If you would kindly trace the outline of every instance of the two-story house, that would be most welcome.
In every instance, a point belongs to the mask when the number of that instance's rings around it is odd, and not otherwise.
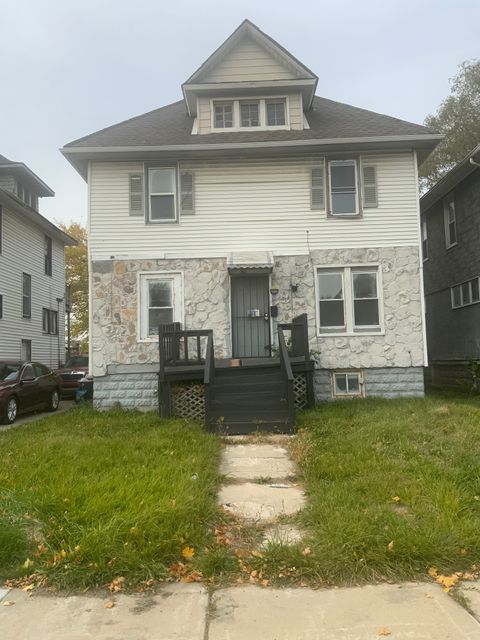
[[[0,155],[0,360],[8,359],[35,360],[56,369],[64,360],[65,352],[64,332],[65,288],[64,245],[76,245],[75,241],[39,213],[38,208],[39,198],[53,196],[54,192],[34,173],[24,163],[11,161]]]
[[[422,395],[426,352],[422,285],[417,167],[441,138],[428,128],[316,96],[318,76],[247,19],[182,85],[184,99],[66,144],[62,152],[88,183],[91,303],[91,362],[97,406],[155,407],[159,323],[180,322],[189,329],[213,329],[216,357],[240,359],[269,357],[275,351],[276,327],[303,313],[307,313],[310,349],[318,354],[314,391],[318,400],[349,396]]]
[[[470,363],[480,359],[480,143],[460,162],[443,176],[420,200],[424,273],[425,278],[426,320],[429,361],[428,376],[434,386],[471,389],[473,381]]]

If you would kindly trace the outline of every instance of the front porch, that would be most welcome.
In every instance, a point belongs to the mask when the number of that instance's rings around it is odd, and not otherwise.
[[[159,326],[159,359],[160,363],[158,387],[159,412],[162,417],[176,416],[203,421],[208,431],[235,434],[262,431],[291,432],[294,426],[296,410],[314,407],[313,373],[314,363],[309,356],[307,314],[301,314],[290,323],[278,324],[278,354],[272,357],[263,357],[218,359],[214,358],[214,335],[212,330],[182,330],[179,323]]]

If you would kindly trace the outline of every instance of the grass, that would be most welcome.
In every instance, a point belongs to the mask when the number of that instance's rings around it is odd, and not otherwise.
[[[208,522],[217,519],[216,493],[219,481],[217,470],[220,450],[219,439],[202,431],[201,427],[174,420],[160,421],[156,415],[117,411],[98,413],[88,409],[78,410],[0,434],[0,578],[4,579],[34,572],[46,575],[50,584],[58,588],[86,588],[105,584],[119,576],[125,576],[129,585],[137,585],[144,581],[168,577],[171,564],[182,560],[182,550],[188,546],[198,551],[209,541]]]
[[[480,564],[480,398],[432,396],[425,399],[399,400],[358,400],[335,403],[303,414],[300,419],[300,433],[294,448],[294,454],[303,473],[308,497],[308,506],[301,515],[301,523],[307,531],[306,543],[312,552],[305,557],[297,549],[272,549],[263,564],[272,564],[272,573],[280,562],[296,566],[299,576],[328,584],[349,584],[382,580],[403,580],[425,577],[429,568],[435,565],[440,572],[471,571],[471,566]]]

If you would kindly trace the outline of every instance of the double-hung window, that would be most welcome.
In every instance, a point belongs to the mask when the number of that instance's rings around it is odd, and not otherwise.
[[[158,328],[160,324],[169,324],[175,322],[182,322],[183,311],[182,290],[182,278],[180,273],[149,273],[140,275],[140,340],[158,339]]]
[[[233,128],[233,102],[215,102],[214,105],[214,128]]]
[[[378,267],[362,267],[322,268],[317,269],[318,313],[318,328],[320,334],[339,333],[374,333],[382,330],[382,311],[381,306]]]
[[[52,276],[52,238],[48,236],[45,236],[44,241],[44,270],[46,275]]]
[[[43,308],[42,313],[42,326],[43,332],[49,334],[54,335],[58,335],[58,312],[47,308]]]
[[[328,163],[329,173],[329,208],[331,216],[351,216],[359,214],[358,182],[357,173],[357,162],[352,158],[347,160],[333,160]]]
[[[22,318],[31,318],[31,275],[24,273],[22,275]]]
[[[455,209],[455,205],[453,197],[444,202],[444,213],[445,235],[445,240],[447,249],[457,244],[456,218]]]
[[[240,123],[241,127],[256,127],[260,126],[260,116],[259,101],[253,101],[249,102],[240,102]]]
[[[267,126],[284,126],[286,122],[285,107],[285,100],[272,100],[266,100],[266,116]]]
[[[480,302],[480,277],[475,277],[473,279],[451,287],[451,304],[453,309],[468,306]]]
[[[177,221],[177,196],[176,169],[173,167],[166,167],[154,168],[152,167],[148,169],[148,189],[149,211],[149,221],[158,223],[167,222]]]

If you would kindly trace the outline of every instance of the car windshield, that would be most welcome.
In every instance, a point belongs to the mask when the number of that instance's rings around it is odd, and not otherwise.
[[[0,381],[11,381],[16,379],[20,368],[20,364],[0,364]]]
[[[77,356],[69,359],[67,361],[65,366],[68,367],[88,367],[88,357],[84,356]]]

